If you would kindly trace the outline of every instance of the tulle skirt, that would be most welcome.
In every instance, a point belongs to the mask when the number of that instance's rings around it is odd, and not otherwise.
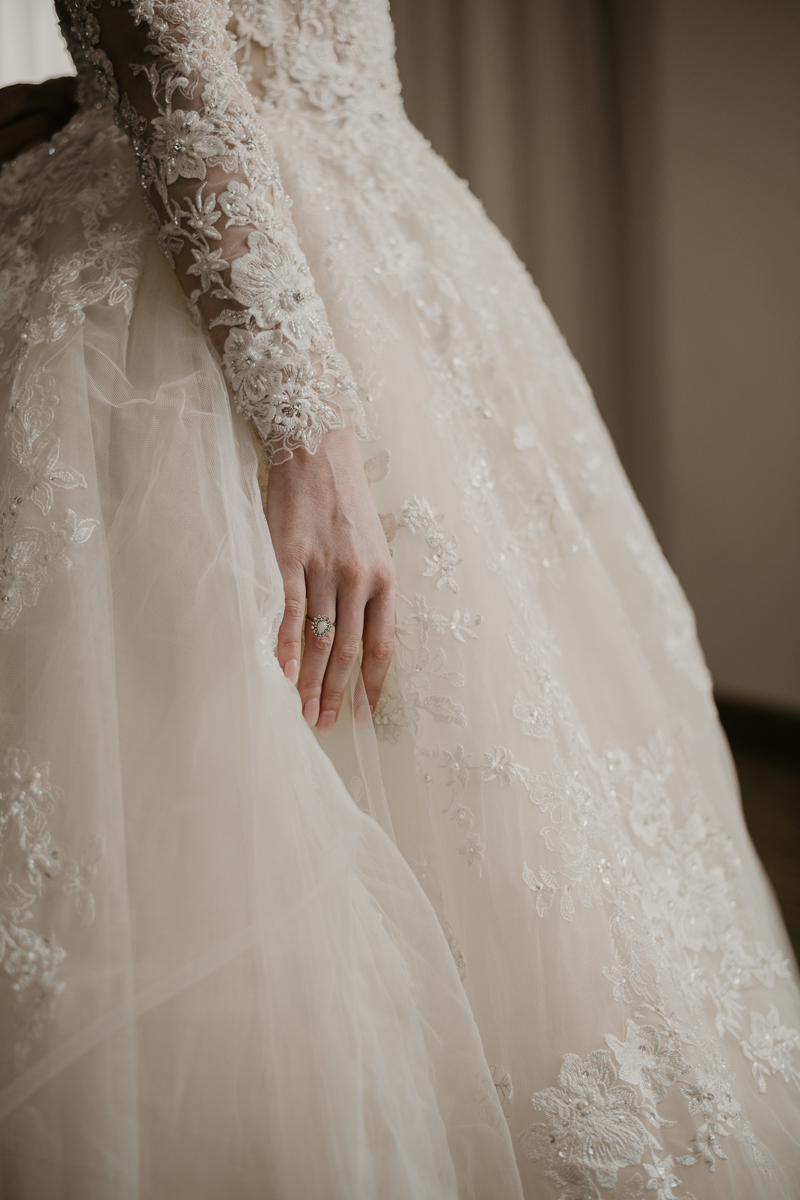
[[[793,957],[776,906],[744,826],[735,774],[717,718],[691,611],[628,484],[584,379],[527,273],[474,198],[390,100],[348,113],[308,113],[288,100],[262,106],[302,242],[342,351],[354,366],[366,415],[365,469],[394,554],[398,582],[396,651],[374,724],[391,830],[440,917],[471,1004],[515,1146],[526,1197],[562,1200],[608,1197],[778,1198],[800,1196],[800,1010]],[[324,746],[357,796],[362,775],[353,768],[353,723],[342,722]]]
[[[355,804],[302,718],[298,696],[278,669],[272,648],[283,592],[261,507],[253,446],[247,428],[232,414],[224,381],[147,226],[127,147],[104,112],[73,121],[52,155],[43,147],[16,164],[0,180],[4,247],[2,640],[0,814],[0,1194],[4,1200],[89,1200],[290,1197],[303,1200],[520,1196],[509,1133],[456,968],[431,906],[392,841]]]
[[[0,1146],[3,1199],[54,1197],[507,1197],[785,1200],[798,1194],[800,1007],[782,923],[750,845],[688,607],[625,480],[585,384],[531,282],[476,202],[403,119],[330,121],[264,107],[301,238],[339,343],[359,379],[365,467],[397,566],[396,658],[371,726],[356,690],[323,754],[272,654],[283,593],[261,508],[253,445],[144,217],[129,151],[104,109],[81,114],[50,146],[32,151],[0,177],[3,456],[0,720],[2,724]]]

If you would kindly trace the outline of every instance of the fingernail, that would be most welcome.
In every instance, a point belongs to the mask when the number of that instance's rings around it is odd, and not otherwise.
[[[291,684],[296,685],[299,675],[299,662],[295,659],[289,659],[284,666],[284,673]]]
[[[317,725],[317,729],[321,736],[326,737],[331,733],[336,721],[336,712],[332,710],[327,710],[322,713]]]
[[[313,728],[317,723],[319,712],[319,699],[311,699],[304,704],[303,714],[309,725]]]

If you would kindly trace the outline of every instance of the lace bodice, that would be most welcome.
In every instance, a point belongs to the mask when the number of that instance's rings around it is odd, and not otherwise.
[[[399,103],[400,88],[394,57],[394,36],[386,0],[231,0],[231,29],[237,40],[236,56],[242,74],[257,101],[329,118],[365,113],[377,122]]]
[[[59,13],[88,97],[101,91],[112,102],[134,148],[145,197],[163,249],[172,262],[193,310],[200,316],[221,359],[239,411],[254,422],[271,462],[282,462],[299,445],[313,453],[325,431],[343,424],[356,407],[355,389],[348,365],[335,348],[326,315],[298,241],[270,142],[256,109],[290,105],[327,118],[359,113],[379,122],[399,99],[391,23],[386,5],[365,0],[235,0],[231,5],[217,0],[62,0]]]

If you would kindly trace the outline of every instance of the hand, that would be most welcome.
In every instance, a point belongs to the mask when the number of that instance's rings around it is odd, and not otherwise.
[[[327,737],[336,722],[345,689],[363,639],[362,671],[369,704],[374,710],[393,654],[395,625],[394,598],[395,577],[391,554],[367,484],[353,429],[341,429],[327,433],[315,456],[296,449],[291,459],[270,469],[267,496],[267,518],[285,589],[285,612],[278,636],[278,660],[287,677],[298,686],[307,722]],[[306,606],[309,618],[322,614],[336,621],[336,627],[317,640],[306,617]],[[305,623],[305,650],[301,661],[301,636]]]
[[[0,89],[0,164],[10,161],[24,150],[35,143],[48,140],[67,123],[76,110],[76,79],[72,75],[48,80],[39,84],[19,83]]]

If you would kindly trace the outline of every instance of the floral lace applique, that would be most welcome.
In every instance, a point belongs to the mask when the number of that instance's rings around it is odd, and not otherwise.
[[[129,166],[119,160],[121,140],[115,130],[110,137],[94,113],[73,120],[48,149],[37,148],[4,169],[0,191],[0,215],[8,232],[0,244],[0,375],[17,373],[23,360],[38,352],[40,346],[56,346],[83,323],[86,308],[101,302],[131,311],[143,239],[142,229],[114,223],[102,231],[99,224],[127,195],[133,177]],[[86,490],[86,477],[64,460],[59,376],[50,366],[34,369],[21,383],[13,384],[3,432],[8,455],[0,499],[0,630],[14,626],[26,608],[33,607],[55,571],[70,569],[73,563],[70,549],[86,545],[99,522],[56,504],[60,492]],[[79,252],[47,258],[39,243],[46,229],[67,214],[78,215],[86,238]],[[100,172],[86,166],[87,145],[104,144],[109,162]],[[33,205],[26,201],[34,175],[40,182]]]
[[[527,1157],[547,1163],[547,1176],[563,1187],[587,1182],[593,1175],[601,1188],[615,1188],[619,1171],[624,1167],[640,1164],[646,1151],[660,1146],[643,1121],[645,1116],[633,1087],[620,1083],[610,1053],[606,1050],[596,1050],[583,1061],[576,1054],[566,1054],[558,1078],[558,1085],[535,1094],[533,1106],[545,1116],[544,1122],[533,1124],[519,1139]]]
[[[65,986],[57,974],[67,954],[51,933],[35,929],[36,900],[58,892],[72,901],[84,925],[94,920],[94,902],[88,887],[104,851],[102,839],[97,838],[80,862],[73,860],[53,841],[47,825],[63,798],[62,790],[50,782],[48,765],[34,766],[25,750],[8,749],[0,773],[0,966],[7,985],[16,997],[20,1022],[15,1052],[22,1059],[54,1014],[56,1003]]]
[[[482,618],[479,614],[473,618],[467,608],[462,614],[460,608],[456,608],[450,616],[430,609],[424,597],[415,594],[412,601],[405,601],[411,605],[411,611],[405,617],[403,623],[405,628],[416,630],[421,645],[426,646],[431,633],[442,634],[449,633],[458,642],[465,643],[470,640],[476,640],[478,635],[475,631],[481,624]]]
[[[583,1063],[574,1055],[565,1056],[559,1085],[534,1095],[533,1103],[548,1119],[522,1134],[524,1153],[544,1163],[562,1198],[593,1193],[590,1187],[611,1188],[623,1167],[644,1167],[648,1177],[626,1176],[625,1186],[634,1197],[660,1188],[664,1195],[681,1185],[680,1168],[703,1162],[711,1171],[726,1157],[725,1138],[734,1137],[748,1147],[760,1170],[768,1175],[770,1166],[733,1094],[734,1077],[719,1044],[695,1037],[704,998],[714,1002],[718,1035],[730,1035],[745,1054],[762,1091],[770,1075],[800,1085],[793,1054],[800,1046],[800,1033],[783,1025],[775,1004],[766,1016],[751,1011],[749,1037],[743,1031],[744,992],[755,985],[770,988],[790,974],[783,955],[748,943],[738,897],[740,861],[691,777],[682,806],[669,793],[677,777],[672,751],[659,732],[633,755],[609,749],[594,770],[566,769],[536,778],[532,798],[551,818],[541,832],[548,849],[562,854],[561,867],[523,866],[522,881],[536,897],[537,912],[544,918],[558,896],[562,918],[573,919],[575,895],[586,905],[608,908],[613,966],[604,968],[617,1001],[628,1002],[637,994],[645,1003],[626,1024],[625,1038],[606,1034],[607,1050],[596,1051]],[[676,1092],[683,1097],[689,1115],[701,1117],[681,1156],[665,1155],[661,1143],[650,1135],[641,1142],[638,1129],[667,1124],[657,1107]],[[603,830],[620,827],[617,811],[626,815],[633,839],[608,845]],[[683,1020],[666,1016],[664,986],[680,997],[686,1011]],[[660,1017],[660,1026],[640,1020],[648,1011]]]
[[[480,769],[481,779],[485,784],[496,781],[506,785],[519,783],[529,794],[533,786],[530,770],[525,766],[517,762],[512,752],[508,749],[500,745],[494,745],[492,750],[484,753]]]
[[[473,768],[472,757],[466,753],[463,746],[458,743],[453,752],[439,749],[433,751],[421,750],[420,753],[429,759],[433,760],[434,764],[446,773],[445,786],[447,790],[447,798],[442,811],[449,814],[457,827],[463,834],[463,839],[457,847],[458,853],[465,858],[468,866],[477,861],[479,872],[485,858],[485,845],[479,833],[474,830],[475,817],[464,798],[464,792],[471,772]],[[425,774],[426,783],[431,780],[431,775]]]
[[[419,735],[421,714],[428,714],[437,723],[466,727],[464,705],[440,689],[434,692],[428,690],[443,683],[456,690],[464,686],[463,674],[448,669],[446,653],[441,646],[432,651],[429,645],[431,635],[449,635],[457,642],[462,644],[475,639],[482,618],[456,608],[450,616],[431,609],[423,596],[415,595],[412,601],[399,597],[411,610],[405,619],[398,623],[393,671],[376,708],[373,720],[377,736],[382,740],[396,742],[404,724],[415,739]],[[422,534],[431,553],[425,560],[422,576],[435,579],[437,588],[446,585],[455,593],[458,587],[454,573],[461,560],[457,556],[455,538],[448,537],[434,508],[425,498],[417,497],[403,504],[398,528]],[[479,856],[479,849],[474,845],[470,862]]]
[[[66,36],[77,48],[76,63],[90,63],[131,139],[147,203],[163,249],[175,267],[193,310],[202,316],[219,353],[239,412],[252,420],[263,441],[268,462],[282,462],[299,446],[314,453],[324,433],[343,424],[345,415],[356,408],[354,384],[348,366],[335,349],[326,315],[290,220],[290,204],[281,187],[275,159],[232,55],[232,42],[225,30],[226,5],[216,10],[201,0],[130,0],[124,5],[107,0],[66,0],[72,22]]]
[[[392,689],[392,682],[396,683],[396,675],[394,680],[387,679],[373,714],[373,724],[377,738],[382,741],[396,744],[406,723],[404,718],[402,698]]]
[[[547,1176],[558,1185],[560,1199],[598,1195],[594,1183],[601,1189],[621,1187],[623,1195],[641,1200],[652,1191],[671,1198],[673,1188],[684,1187],[676,1166],[691,1167],[701,1161],[713,1173],[719,1161],[727,1158],[722,1140],[733,1135],[748,1146],[761,1172],[770,1176],[771,1170],[731,1092],[729,1080],[697,1066],[692,1081],[681,1078],[693,1069],[681,1054],[680,1035],[672,1028],[663,1039],[652,1025],[638,1026],[629,1019],[627,1040],[606,1036],[619,1065],[618,1071],[607,1049],[594,1051],[583,1061],[575,1054],[564,1055],[558,1086],[534,1094],[532,1105],[546,1117],[525,1130],[518,1139],[526,1156],[545,1163]],[[658,1157],[664,1153],[659,1140],[647,1127],[670,1127],[673,1123],[660,1116],[656,1107],[677,1084],[690,1114],[703,1116],[683,1155]],[[634,1171],[619,1179],[619,1173],[628,1167],[644,1167],[645,1177]],[[619,1083],[620,1079],[636,1086]]]
[[[654,1106],[666,1098],[668,1088],[682,1075],[690,1070],[690,1065],[681,1054],[679,1040],[674,1037],[663,1042],[657,1029],[651,1025],[639,1025],[629,1018],[626,1025],[627,1035],[624,1042],[610,1034],[606,1036],[606,1042],[613,1052],[619,1066],[619,1075],[622,1080],[638,1087],[646,1101]]]
[[[407,529],[413,532],[422,532],[431,553],[426,559],[426,566],[422,576],[435,578],[437,589],[446,586],[455,593],[459,590],[454,574],[455,569],[461,562],[456,550],[456,540],[454,536],[448,537],[441,524],[441,517],[425,497],[415,497],[410,501],[405,502],[402,507],[402,516],[398,523],[399,528]]]
[[[742,1050],[752,1062],[753,1074],[762,1093],[767,1091],[767,1078],[771,1075],[780,1074],[787,1083],[792,1082],[800,1088],[800,1069],[795,1065],[793,1057],[795,1050],[800,1050],[800,1032],[781,1024],[779,1011],[775,1005],[770,1005],[767,1017],[757,1012],[750,1012],[750,1033],[748,1038],[741,1041]]]
[[[237,38],[237,60],[248,79],[253,81],[267,103],[290,104],[328,118],[352,119],[366,107],[371,116],[398,105],[399,85],[393,61],[393,30],[383,6],[358,0],[340,0],[335,6],[324,0],[302,0],[293,3],[264,5],[248,0],[231,0],[232,26]]]

